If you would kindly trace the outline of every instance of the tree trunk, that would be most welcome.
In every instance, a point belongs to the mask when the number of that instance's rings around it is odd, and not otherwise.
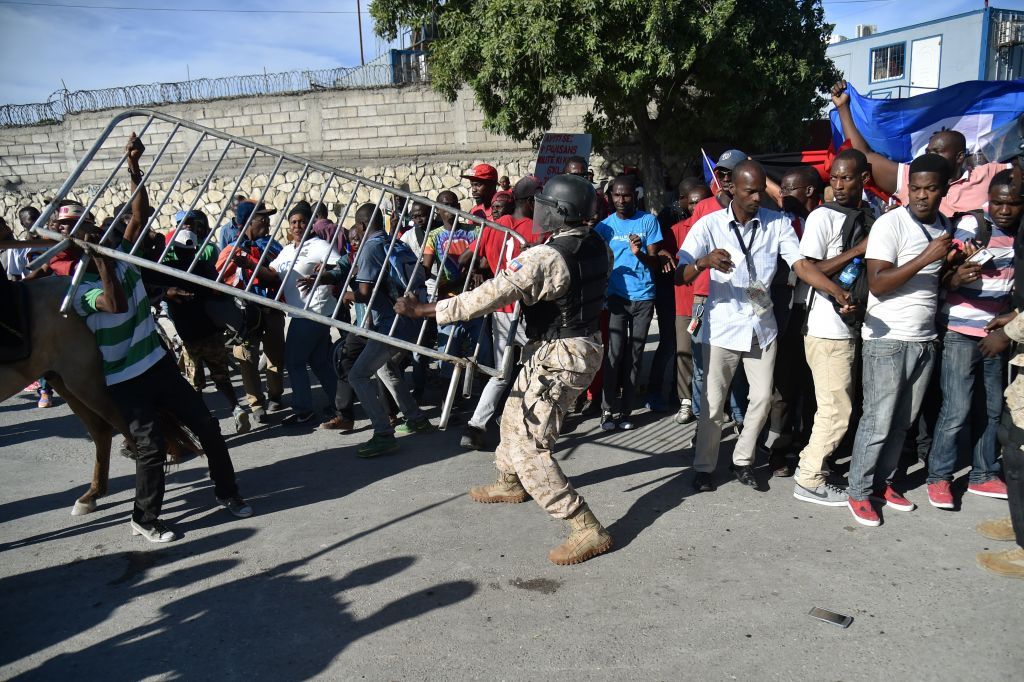
[[[640,168],[645,194],[645,202],[647,211],[656,215],[667,204],[664,178],[665,166],[661,153],[661,147],[657,140],[657,121],[650,120],[645,109],[633,116],[640,148]]]

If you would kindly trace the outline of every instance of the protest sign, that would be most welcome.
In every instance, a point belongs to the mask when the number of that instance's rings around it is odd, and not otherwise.
[[[566,161],[573,156],[579,156],[589,160],[592,141],[590,134],[557,133],[549,132],[544,134],[539,150],[534,174],[542,183],[554,176],[562,173]]]

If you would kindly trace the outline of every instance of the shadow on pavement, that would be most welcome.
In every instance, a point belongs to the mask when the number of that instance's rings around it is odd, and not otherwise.
[[[386,580],[409,568],[416,560],[410,556],[391,557],[353,570],[340,579],[292,573],[353,539],[355,535],[303,559],[286,562],[272,568],[162,603],[148,619],[136,619],[138,625],[77,651],[57,654],[23,675],[23,679],[87,679],[134,680],[152,677],[194,679],[308,679],[325,670],[334,658],[356,640],[393,625],[470,598],[478,587],[471,581],[449,581],[402,596],[360,620],[351,613],[345,591]],[[93,628],[133,600],[172,597],[177,588],[214,578],[242,565],[237,559],[215,559],[187,566],[173,565],[205,553],[251,539],[254,530],[234,529],[156,551],[123,552],[26,573],[0,581],[2,593],[10,596],[0,634],[5,644],[0,653],[0,664],[8,665]]]

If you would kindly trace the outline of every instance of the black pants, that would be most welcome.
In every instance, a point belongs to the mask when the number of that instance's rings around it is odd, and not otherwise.
[[[769,428],[780,436],[772,447],[772,455],[777,459],[785,456],[788,450],[807,442],[816,407],[814,396],[813,381],[806,359],[802,330],[806,316],[806,307],[797,304],[787,313],[785,326],[780,326],[774,375],[774,393],[769,419]]]
[[[608,296],[609,334],[605,363],[602,407],[604,411],[627,416],[631,413],[635,395],[635,387],[642,363],[644,348],[654,313],[654,301],[631,301],[615,296]],[[620,388],[622,393],[621,400],[619,396]]]
[[[1007,487],[1009,508],[1012,525],[1018,546],[1024,548],[1024,450],[1021,449],[1024,444],[1024,431],[1014,425],[1008,409],[1004,407],[999,432],[999,437],[1003,447],[1002,451],[1003,459],[1003,471]]]
[[[663,273],[655,276],[656,290],[655,308],[659,326],[659,342],[652,361],[647,394],[651,396],[663,397],[663,389],[666,377],[669,373],[670,366],[676,358],[675,300],[673,278],[671,274],[665,276]],[[675,382],[670,382],[670,386],[674,387]],[[672,371],[671,376],[676,376]],[[670,395],[675,392],[670,390]]]
[[[238,494],[234,469],[218,424],[211,415],[202,398],[176,369],[168,354],[140,376],[108,387],[109,393],[128,425],[136,444],[138,456],[136,463],[136,493],[132,517],[137,522],[150,523],[160,516],[165,486],[164,468],[166,455],[166,442],[157,414],[162,411],[172,414],[197,437],[205,453],[216,496],[220,498],[229,498]]]

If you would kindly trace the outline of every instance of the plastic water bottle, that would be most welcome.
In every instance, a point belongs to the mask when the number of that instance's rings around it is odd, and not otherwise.
[[[859,258],[854,258],[851,262],[847,264],[841,272],[838,278],[838,282],[841,288],[845,290],[850,290],[856,281],[862,269],[862,260]]]

